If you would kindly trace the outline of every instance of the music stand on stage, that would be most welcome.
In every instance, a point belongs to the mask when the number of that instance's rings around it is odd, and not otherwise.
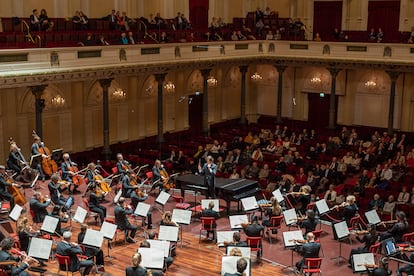
[[[28,256],[44,261],[48,261],[49,259],[52,246],[53,242],[52,240],[37,238],[36,237],[32,237],[30,241],[30,242],[28,250]]]
[[[149,239],[147,240],[150,244],[150,247],[151,249],[160,250],[164,253],[163,257],[169,257],[170,255],[170,243],[169,241],[161,240],[153,240]]]
[[[87,210],[86,210],[83,208],[79,206],[78,206],[74,216],[72,220],[79,223],[84,223],[84,221],[87,215]]]
[[[163,240],[168,241],[177,242],[178,238],[178,235],[179,227],[175,226],[170,226],[160,225],[158,237],[158,240]]]
[[[290,266],[286,266],[286,268],[291,270],[296,271],[296,269],[293,263],[293,250],[296,246],[297,245],[296,241],[299,240],[303,240],[303,234],[301,230],[296,230],[294,231],[290,231],[284,232],[282,233],[284,245],[285,248],[291,250],[291,264]]]
[[[280,190],[281,189],[277,189],[273,191],[272,194],[276,199],[279,203],[280,205],[284,200],[284,198]]]
[[[146,268],[157,269],[161,269],[161,271],[164,267],[164,251],[160,249],[146,248],[140,247],[139,246],[138,251],[141,255],[142,261],[141,260],[141,265]]]
[[[44,231],[50,234],[55,234],[57,225],[58,225],[59,221],[59,219],[58,218],[47,215],[44,219],[40,230],[43,231]]]
[[[290,231],[290,227],[296,225],[299,229],[298,219],[295,208],[290,208],[292,209],[285,210],[283,213],[284,218],[286,226],[288,226]]]
[[[192,211],[179,209],[173,209],[172,216],[172,221],[174,221],[180,225],[180,233],[181,243],[181,247],[182,249],[183,241],[182,233],[183,231],[183,225],[189,225],[191,222]]]
[[[37,154],[32,156],[31,157],[30,162],[30,166],[35,169],[37,169],[39,164],[41,164],[42,160],[42,156],[41,154]]]
[[[18,220],[23,210],[23,207],[19,206],[21,205],[15,204],[14,208],[12,210],[9,214],[9,218],[15,222],[17,223]]]
[[[51,159],[55,161],[56,162],[60,163],[62,161],[63,149],[61,148],[57,149],[52,150],[51,157]]]
[[[217,240],[217,246],[219,247],[223,247],[226,245],[223,243],[228,242],[232,242],[233,240],[233,236],[235,232],[239,232],[237,231],[218,231],[216,232]]]
[[[352,264],[353,272],[356,273],[361,273],[361,274],[369,272],[367,270],[366,264],[367,265],[375,265],[375,262],[374,253],[364,253],[360,254],[353,254],[351,260],[352,258]]]
[[[337,262],[338,266],[340,264],[340,260],[341,258],[346,261],[347,259],[341,255],[342,245],[342,241],[346,238],[348,238],[350,233],[347,225],[346,221],[342,221],[333,225],[334,234],[334,238],[337,239],[339,243],[339,255],[336,257],[330,259],[333,260],[337,259]],[[336,234],[336,238],[335,237]]]
[[[115,258],[110,255],[110,250],[111,246],[110,241],[112,241],[117,229],[117,225],[104,221],[101,227],[100,232],[107,241],[107,251],[108,255],[105,257],[108,257],[110,263],[112,264],[112,259],[114,259]]]
[[[250,258],[246,257],[234,256],[223,256],[222,259],[222,264],[221,275],[225,275],[226,273],[233,274],[231,275],[236,274],[237,270],[237,261],[241,258],[242,258],[246,259],[247,263],[247,266],[245,271],[244,272],[246,276],[248,276],[252,275],[251,272],[251,262]]]
[[[140,217],[145,221],[148,215],[148,213],[151,207],[151,205],[141,202],[139,202],[136,207],[136,208],[134,212],[134,216],[137,217],[137,216]],[[143,231],[143,236],[145,239],[146,235],[146,232],[144,226],[142,227]],[[143,225],[145,224],[143,223],[142,223]]]
[[[365,216],[367,219],[368,223],[373,224],[371,225],[376,225],[382,222],[379,216],[378,215],[377,211],[375,209],[373,210],[372,210],[365,212]]]
[[[245,213],[244,215],[235,215],[229,216],[230,228],[233,230],[238,230],[243,228],[242,225],[243,223],[247,223],[249,222],[248,217]]]
[[[213,211],[219,212],[219,199],[202,199],[201,201],[201,205],[202,209],[208,209],[209,205],[211,201],[214,203]]]
[[[103,246],[102,245],[104,237],[103,233],[99,231],[91,229],[87,229],[85,235],[84,239],[82,243],[86,246],[88,246],[92,248],[99,249]]]
[[[161,191],[155,201],[157,203],[161,205],[162,206],[162,210],[156,209],[159,210],[162,214],[164,211],[164,207],[171,195],[170,194],[165,192],[166,191]]]
[[[115,196],[113,200],[114,203],[117,204],[119,200],[122,195],[122,189],[120,189]]]

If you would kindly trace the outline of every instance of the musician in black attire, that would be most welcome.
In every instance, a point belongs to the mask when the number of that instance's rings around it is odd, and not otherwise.
[[[306,237],[307,242],[302,245],[298,246],[298,244],[296,247],[297,251],[301,254],[303,258],[299,261],[296,264],[297,269],[300,270],[304,268],[306,268],[305,259],[308,258],[318,258],[319,256],[320,247],[320,243],[316,243],[314,239],[314,234],[311,232],[309,232]]]
[[[312,209],[306,211],[306,219],[302,221],[299,221],[298,223],[301,228],[305,228],[305,235],[310,232],[311,232],[315,231],[317,224],[318,226],[319,220],[316,218],[314,210],[310,210]]]
[[[103,223],[104,220],[106,216],[106,207],[100,204],[103,198],[102,192],[102,190],[100,194],[98,193],[98,189],[96,184],[93,184],[89,187],[91,187],[91,190],[89,196],[89,209],[94,212],[98,214],[99,214],[101,223]]]
[[[360,243],[364,243],[364,246],[362,247],[355,248],[350,250],[349,264],[351,264],[353,255],[355,254],[368,253],[369,251],[370,246],[375,244],[376,243],[378,239],[378,235],[376,231],[376,226],[374,225],[368,224],[367,227],[368,233],[365,233],[361,239],[358,235],[356,238]]]
[[[136,252],[133,256],[132,258],[132,262],[133,266],[129,267],[126,268],[126,276],[147,276],[148,274],[148,272],[146,268],[140,265],[141,261],[142,258],[140,253]]]
[[[118,227],[120,229],[126,231],[126,241],[129,243],[133,243],[137,242],[134,239],[137,230],[137,226],[130,223],[127,216],[128,214],[132,214],[134,212],[131,210],[127,210],[125,207],[125,198],[121,197],[118,202],[114,210],[115,216],[115,223]]]
[[[58,222],[56,227],[55,232],[61,235],[68,229],[66,228],[61,229],[63,228],[61,226],[62,222],[65,223],[67,223],[69,219],[69,216],[61,210],[63,209],[61,206],[57,205],[55,205],[50,215],[58,219]]]
[[[73,167],[76,166],[76,163],[72,162],[68,153],[64,153],[62,157],[63,157],[63,162],[61,163],[62,179],[72,184],[72,176],[76,175],[75,174]],[[77,185],[74,185],[73,190],[72,192],[75,193],[75,192],[79,192],[77,189]]]
[[[344,205],[344,209],[342,213],[343,220],[345,220],[349,228],[350,226],[351,228],[350,221],[351,219],[356,216],[358,209],[358,208],[355,202],[356,198],[352,195],[348,195],[346,199],[346,201]]]
[[[213,201],[210,201],[207,209],[202,210],[201,215],[203,217],[212,217],[214,218],[214,222],[212,226],[212,227],[214,230],[212,231],[207,231],[207,238],[209,238],[209,233],[212,232],[213,234],[213,240],[215,240],[215,228],[216,230],[217,225],[215,221],[216,219],[220,217],[220,213],[212,209],[216,206],[215,205]]]
[[[49,199],[44,201],[45,202],[41,202],[42,196],[40,192],[34,192],[33,196],[30,201],[30,210],[32,210],[34,214],[33,221],[33,222],[38,223],[42,223],[46,215],[48,215],[47,207],[49,206],[51,202]]]
[[[63,182],[58,182],[62,180],[61,179],[58,173],[54,173],[50,178],[51,180],[48,185],[49,193],[50,191],[51,201],[56,205],[65,206],[66,202],[67,202],[68,198],[66,198],[60,193],[67,189],[67,188]]]
[[[131,196],[132,191],[136,188],[138,187],[131,185],[131,176],[129,171],[124,174],[123,174],[121,179],[122,189],[122,197],[126,198],[130,198]]]
[[[241,258],[237,260],[236,266],[237,272],[235,273],[225,273],[224,276],[239,276],[244,275],[244,271],[246,270],[247,266],[247,261],[243,258]]]
[[[251,223],[242,223],[241,226],[242,226],[245,233],[248,237],[261,237],[263,236],[264,226],[258,224],[258,217],[255,215],[253,215],[251,219]],[[260,243],[260,249],[257,253],[257,258],[260,258],[262,254],[262,247],[262,243]]]
[[[165,169],[164,168],[160,160],[157,159],[154,164],[154,165],[152,169],[153,176],[151,181],[153,186],[152,186],[151,190],[155,189],[155,188],[159,187],[160,191],[163,189],[163,183],[161,173],[161,171]]]
[[[7,265],[2,267],[7,271],[11,271],[10,275],[17,276],[30,276],[30,274],[26,271],[25,271],[29,266],[28,258],[24,257],[21,258],[23,259],[13,257],[9,252],[14,245],[14,239],[10,237],[8,237],[3,239],[0,243],[0,262],[7,261],[15,261],[17,262],[22,261],[21,265],[16,267],[16,266]]]
[[[204,185],[209,188],[208,189],[206,197],[215,199],[216,198],[215,187],[215,176],[217,172],[217,166],[214,162],[214,158],[210,155],[206,157],[206,162],[203,166],[202,168],[200,164],[198,168],[200,174],[204,175]]]
[[[41,140],[39,136],[35,135],[34,137],[34,141],[31,147],[31,154],[32,156],[41,154],[40,153],[40,148],[43,147],[43,142],[41,142]],[[43,181],[45,180],[45,175],[43,171],[41,162],[38,162],[34,168],[38,170],[40,179]],[[42,155],[43,159],[44,158],[48,157],[46,155]]]
[[[16,178],[21,172],[21,167],[22,163],[24,166],[24,161],[23,161],[18,148],[16,144],[14,143],[13,142],[10,146],[10,151],[9,156],[7,160],[7,167],[15,172],[16,172],[15,176],[15,180]]]
[[[131,202],[131,204],[134,209],[135,210],[139,202],[145,202],[143,201],[147,200],[148,196],[146,193],[141,190],[141,188],[137,188],[132,191],[130,196]],[[152,214],[150,210],[149,210],[147,214],[148,223],[148,227],[146,228],[151,229],[152,227]],[[145,221],[143,221],[143,224],[145,224]]]
[[[406,217],[405,213],[402,211],[398,211],[395,216],[397,220],[397,224],[396,222],[391,228],[386,231],[382,233],[381,232],[380,239],[381,241],[389,238],[394,237],[394,238],[397,243],[402,241],[402,237],[407,231],[409,226]]]
[[[407,264],[407,265],[402,266],[397,269],[397,276],[402,276],[404,272],[405,273],[408,275],[413,275],[414,273],[414,265]],[[414,263],[414,253],[411,253],[410,257],[408,259],[409,262]]]
[[[247,243],[245,241],[241,241],[241,239],[240,232],[236,231],[233,234],[233,241],[229,242],[225,241],[224,244],[224,245],[228,246],[245,247],[247,246]]]
[[[83,252],[84,255],[90,257],[95,257],[95,261],[96,265],[100,266],[104,266],[104,255],[102,249],[98,248],[91,247],[89,246],[85,246],[85,252]],[[78,243],[82,245],[86,234],[86,230],[88,229],[88,225],[86,224],[81,224],[80,232],[78,234]]]
[[[117,159],[118,161],[116,165],[118,172],[118,174],[122,174],[122,175],[126,174],[128,170],[126,168],[127,165],[129,165],[129,162],[123,159],[123,155],[120,153],[117,154]]]
[[[10,183],[6,181],[4,176],[6,172],[5,170],[5,166],[1,165],[0,166],[0,197],[5,200],[9,201],[10,203],[11,210],[12,210],[15,204],[14,203],[14,197],[8,192],[7,187],[9,186],[13,186],[17,187],[20,186],[14,183]]]

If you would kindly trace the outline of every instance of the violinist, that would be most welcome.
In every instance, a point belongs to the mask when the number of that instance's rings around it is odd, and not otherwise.
[[[74,168],[78,165],[76,163],[72,162],[68,153],[64,153],[62,157],[63,158],[63,162],[61,163],[62,179],[63,180],[68,182],[72,184],[70,185],[74,184],[72,180],[73,177],[78,174],[76,173],[77,167],[76,169]],[[80,193],[79,189],[78,191],[77,189],[78,185],[74,185],[72,192],[73,193]],[[79,185],[81,183],[77,184]]]
[[[122,187],[122,197],[126,198],[130,198],[131,196],[132,191],[136,188],[138,187],[131,184],[132,175],[131,177],[131,171],[127,171],[126,173],[122,175],[121,181]]]
[[[66,183],[62,181],[61,180],[60,176],[58,173],[54,173],[51,177],[51,181],[49,182],[48,187],[51,197],[51,201],[56,205],[63,206],[65,205],[68,199],[64,197],[61,193],[62,192],[68,188]]]
[[[95,183],[101,189],[103,197],[104,196],[106,196],[111,190],[111,188],[108,183],[106,183],[104,178],[100,175],[98,170],[98,166],[101,167],[100,165],[95,165],[95,163],[88,163],[85,178],[88,184],[91,183],[89,184]]]
[[[319,256],[320,247],[320,243],[316,243],[314,238],[314,234],[310,231],[306,236],[306,242],[302,245],[298,246],[297,244],[296,249],[302,256],[302,259],[296,263],[296,266],[299,271],[306,267],[305,260],[307,258],[318,258]]]
[[[14,239],[10,237],[8,237],[3,239],[0,243],[0,262],[7,261],[16,261],[16,263],[21,261],[22,263],[21,265],[16,267],[11,265],[7,265],[3,267],[7,271],[11,271],[10,275],[17,276],[30,276],[30,274],[26,271],[25,270],[29,267],[29,263],[30,257],[24,256],[22,258],[17,258],[12,256],[10,252],[14,245]]]
[[[14,197],[8,192],[7,187],[8,186],[19,187],[19,185],[15,183],[10,183],[5,180],[5,175],[6,171],[5,166],[1,165],[0,166],[0,197],[10,202],[10,206],[12,210],[15,204],[14,201]]]
[[[270,200],[271,205],[270,209],[268,206],[265,210],[265,214],[267,217],[262,220],[262,225],[265,226],[269,227],[271,226],[270,219],[271,217],[276,216],[280,216],[282,213],[282,208],[279,203],[277,199],[274,197],[273,196]],[[273,229],[276,230],[277,232],[277,229]],[[278,233],[276,232],[277,233],[272,233],[274,234]]]
[[[398,242],[402,242],[402,237],[407,231],[409,227],[408,221],[407,221],[405,213],[402,211],[397,211],[395,215],[397,221],[391,228],[386,231],[382,233],[381,232],[380,239],[381,241],[389,238],[394,237],[395,240],[398,244]]]
[[[19,239],[20,247],[19,251],[20,250],[28,253],[28,249],[31,238],[37,236],[41,233],[38,231],[33,231],[32,227],[28,225],[28,217],[24,217],[18,222],[17,227],[17,231]],[[46,265],[43,261],[39,260],[40,266],[46,266]]]
[[[224,244],[224,245],[228,246],[245,247],[247,246],[247,243],[245,241],[241,241],[241,239],[240,232],[236,231],[233,234],[233,241],[229,242],[225,241]]]
[[[80,268],[84,267],[84,271],[83,271],[82,275],[88,275],[94,266],[94,262],[91,260],[87,260],[79,261],[78,256],[80,254],[82,254],[82,250],[79,245],[71,242],[72,234],[70,231],[65,231],[63,234],[63,239],[65,240],[60,241],[57,245],[57,254],[64,256],[70,256],[70,262],[68,265],[69,271],[75,272],[76,271],[80,271]],[[59,264],[61,269],[64,270],[66,269],[65,264]]]
[[[31,147],[31,154],[32,156],[41,154],[40,151],[41,146],[42,148],[43,142],[41,142],[41,138],[39,136],[35,135],[34,137],[34,141]],[[34,169],[37,169],[40,175],[41,176],[39,176],[42,181],[45,181],[45,175],[42,168],[42,164],[39,162]],[[48,158],[48,156],[43,154],[42,155],[43,158]]]
[[[361,231],[361,235],[363,232],[363,235],[361,239],[358,235],[356,238],[360,243],[364,243],[364,245],[365,246],[352,249],[351,248],[349,259],[349,263],[351,266],[352,262],[352,258],[354,254],[368,253],[369,251],[370,246],[375,244],[376,243],[378,239],[378,235],[376,230],[376,226],[372,224],[367,224],[367,231]]]
[[[310,209],[306,211],[306,219],[302,220],[304,221],[299,221],[298,224],[301,228],[305,228],[305,235],[310,232],[311,232],[315,231],[316,227],[319,222],[319,221],[316,217],[314,210],[313,210]]]
[[[131,204],[134,209],[134,211],[139,202],[143,202],[148,199],[148,196],[146,192],[141,190],[143,189],[140,187],[138,187],[131,192]],[[148,223],[148,229],[152,229],[152,215],[151,211],[148,211],[147,215]],[[143,224],[145,224],[145,221],[143,221]]]
[[[126,160],[124,160],[123,155],[120,153],[118,153],[117,156],[117,161],[118,159],[116,166],[119,174],[125,175],[127,173],[129,165],[129,162]]]
[[[104,266],[104,255],[102,249],[98,248],[91,247],[89,246],[85,246],[85,250],[84,255],[90,257],[95,257],[96,262],[95,260],[97,266]],[[78,234],[78,243],[81,244],[83,243],[88,227],[88,225],[84,223],[80,225],[80,231]]]
[[[351,226],[350,224],[350,220],[357,215],[358,209],[356,202],[355,203],[356,199],[354,195],[348,195],[346,198],[346,202],[345,202],[342,204],[336,206],[340,206],[344,207],[342,214],[343,220],[345,220],[349,228]]]
[[[115,224],[117,225],[119,229],[127,231],[126,232],[126,241],[129,243],[137,243],[134,239],[136,232],[138,228],[136,225],[132,225],[129,221],[127,215],[133,213],[133,211],[126,208],[125,199],[124,197],[120,197],[120,198],[114,210],[115,220]]]
[[[51,202],[50,199],[45,199],[40,192],[34,192],[33,196],[30,201],[30,210],[32,210],[34,214],[33,221],[35,223],[42,223],[46,215],[48,215],[47,207],[49,206]]]
[[[101,200],[102,202],[103,196],[102,192],[100,189],[96,184],[92,184],[91,186],[91,190],[89,196],[89,209],[93,212],[99,214],[101,223],[103,222],[106,216],[106,207],[100,204]]]

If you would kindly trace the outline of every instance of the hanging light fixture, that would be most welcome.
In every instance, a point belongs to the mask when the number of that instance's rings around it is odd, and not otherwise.
[[[215,76],[210,76],[207,80],[208,87],[213,87],[217,86],[218,82],[216,78],[213,77]]]
[[[65,104],[65,100],[61,95],[57,94],[56,96],[51,99],[51,104],[55,107],[63,107]]]
[[[112,94],[113,97],[117,99],[124,99],[126,97],[126,93],[120,88],[117,88]]]
[[[175,84],[173,82],[169,81],[166,83],[165,83],[163,87],[164,87],[165,91],[169,93],[173,93],[175,90]]]
[[[259,72],[255,72],[252,76],[251,74],[251,80],[256,82],[261,80],[264,78],[259,74],[257,73]]]
[[[377,85],[377,83],[376,82],[372,80],[369,80],[363,84],[367,87],[367,88],[372,89],[376,87]]]

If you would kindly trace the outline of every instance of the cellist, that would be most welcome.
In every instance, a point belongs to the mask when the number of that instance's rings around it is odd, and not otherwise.
[[[116,165],[118,172],[118,174],[122,174],[122,175],[126,174],[126,173],[129,169],[129,162],[122,157],[124,156],[120,153],[117,154],[117,159],[118,161]]]
[[[32,156],[41,154],[40,153],[40,148],[42,145],[41,139],[39,136],[35,135],[34,137],[34,141],[31,147],[31,154]],[[42,164],[39,162],[35,168],[33,168],[38,170],[40,175],[39,176],[40,180],[45,181],[45,175],[42,168]],[[42,154],[42,158],[48,158],[48,156],[44,154]]]
[[[160,160],[156,159],[154,165],[152,169],[153,174],[152,183],[153,187],[152,185],[151,191],[156,188],[159,187],[160,191],[163,189],[163,185],[162,172],[164,169],[162,164]]]
[[[11,143],[10,146],[10,151],[9,156],[7,160],[7,167],[15,172],[17,172],[16,173],[14,177],[15,181],[18,175],[19,176],[21,172],[21,166],[25,164],[24,163],[18,151],[18,148],[16,144],[15,143]]]
[[[63,157],[63,161],[61,165],[62,175],[62,180],[64,180],[69,182],[74,185],[72,192],[73,193],[79,193],[81,192],[77,189],[80,184],[79,182],[84,180],[77,173],[77,164],[73,162],[72,161],[68,153],[64,153],[62,157]],[[77,181],[74,181],[74,177],[75,179]]]
[[[8,192],[7,187],[8,186],[20,187],[19,186],[19,185],[15,183],[10,183],[5,180],[4,174],[6,173],[5,166],[1,165],[0,166],[0,197],[10,202],[11,211],[13,209],[15,204],[14,201],[14,197]]]

